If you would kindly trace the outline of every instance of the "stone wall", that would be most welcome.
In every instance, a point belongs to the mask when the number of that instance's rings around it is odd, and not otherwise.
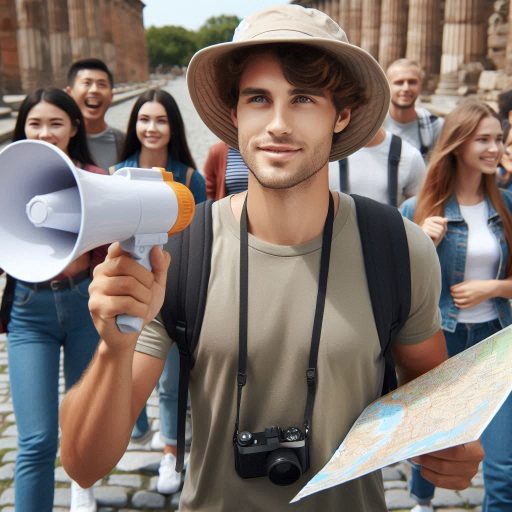
[[[142,12],[145,4],[138,0],[0,0],[0,94],[25,93],[42,86],[53,85],[60,87],[65,86],[67,69],[73,61],[81,58],[94,57],[104,60],[113,72],[116,83],[144,81],[150,76]]]
[[[425,71],[424,90],[439,95],[457,96],[478,93],[492,100],[500,90],[512,87],[512,0],[293,0],[292,3],[320,9],[329,14],[344,28],[350,41],[361,46],[372,54],[384,68],[395,59],[405,57],[415,60],[421,64]]]

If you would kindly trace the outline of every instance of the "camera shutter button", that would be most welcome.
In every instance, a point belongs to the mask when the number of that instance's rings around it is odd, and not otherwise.
[[[301,440],[302,435],[300,430],[296,427],[288,427],[290,428],[286,429],[283,435],[284,439],[286,439],[286,441],[292,442]]]
[[[238,434],[238,441],[240,445],[245,446],[249,445],[252,441],[252,434],[247,431],[243,431]]]

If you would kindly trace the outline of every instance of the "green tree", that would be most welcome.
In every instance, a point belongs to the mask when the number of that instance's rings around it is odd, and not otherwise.
[[[188,30],[180,26],[166,26],[162,27],[151,27],[146,30],[146,35],[149,57],[150,66],[153,70],[158,66],[162,66],[165,68],[175,65],[183,66],[187,65],[191,57],[198,49],[196,32]]]
[[[208,18],[204,24],[202,25],[197,33],[197,41],[199,48],[229,41],[232,39],[235,29],[241,21],[237,16],[229,15],[221,15]]]

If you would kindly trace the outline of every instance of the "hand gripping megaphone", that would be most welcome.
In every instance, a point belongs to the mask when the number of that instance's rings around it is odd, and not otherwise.
[[[116,241],[145,267],[150,269],[149,252],[153,246],[166,244],[168,235],[184,230],[193,218],[195,207],[194,198],[187,187],[172,180],[172,174],[160,168],[147,169],[125,168],[119,170],[111,176],[96,174],[77,168],[66,154],[53,145],[41,141],[25,140],[10,144],[0,154],[0,268],[17,279],[35,283],[45,281],[59,274],[76,258],[96,247]],[[136,332],[142,328],[142,319],[121,315],[115,320],[121,332]]]

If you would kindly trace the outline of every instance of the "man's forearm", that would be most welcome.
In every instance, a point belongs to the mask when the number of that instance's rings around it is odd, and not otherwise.
[[[68,474],[83,487],[88,487],[111,470],[124,453],[128,444],[136,412],[132,412],[132,374],[133,348],[113,351],[101,340],[100,345],[90,366],[79,383],[68,392],[62,404],[61,413],[61,427],[62,431],[61,456],[64,467]]]

